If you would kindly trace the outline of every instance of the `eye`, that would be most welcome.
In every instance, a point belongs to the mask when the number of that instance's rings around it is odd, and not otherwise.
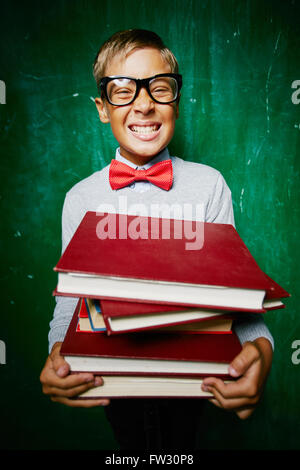
[[[152,90],[153,93],[164,93],[172,91],[169,89],[171,88],[160,86],[158,86],[153,89]]]
[[[165,78],[158,78],[153,80],[150,84],[150,90],[154,97],[158,98],[159,99],[164,99],[165,101],[172,100],[175,95],[176,91],[176,82],[171,77],[167,77]]]
[[[135,91],[135,84],[132,80],[125,78],[119,78],[121,79],[116,79],[111,81],[109,84],[107,89],[109,97],[110,97],[111,101],[116,101],[116,103],[121,102],[119,101],[131,100]]]
[[[132,93],[132,90],[126,89],[116,89],[115,91],[114,89],[114,94],[123,95],[127,95]]]

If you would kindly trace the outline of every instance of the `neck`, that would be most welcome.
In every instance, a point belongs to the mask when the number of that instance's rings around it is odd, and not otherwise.
[[[124,155],[123,151],[122,154],[120,151],[120,154],[121,156],[137,166],[142,166],[146,164],[156,157],[156,155],[155,155],[148,157],[132,156]]]
[[[147,164],[158,157],[166,151],[166,147],[158,153],[154,155],[149,156],[137,155],[129,154],[128,156],[127,152],[122,149],[118,149],[121,156],[132,163],[137,166],[143,166]]]

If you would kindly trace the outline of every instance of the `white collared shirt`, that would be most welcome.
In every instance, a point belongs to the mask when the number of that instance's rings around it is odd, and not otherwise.
[[[155,164],[162,161],[170,159],[169,150],[166,148],[142,166],[138,166],[132,162],[128,160],[120,154],[120,147],[116,151],[115,159],[135,169],[140,170],[146,170]],[[133,190],[140,193],[144,192],[149,190],[152,183],[142,180],[144,181],[138,181],[134,182],[128,187]]]

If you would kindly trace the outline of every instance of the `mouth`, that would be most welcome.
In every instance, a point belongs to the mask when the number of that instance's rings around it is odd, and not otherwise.
[[[155,138],[159,133],[160,132],[161,124],[159,123],[150,123],[152,124],[147,124],[143,125],[139,124],[132,124],[128,126],[129,129],[134,136],[140,139],[145,140],[151,140]]]

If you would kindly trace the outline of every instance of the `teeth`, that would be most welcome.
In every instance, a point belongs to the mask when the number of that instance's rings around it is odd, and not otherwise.
[[[131,130],[137,133],[142,134],[149,134],[158,130],[158,126],[156,125],[152,125],[154,126],[131,126]]]

